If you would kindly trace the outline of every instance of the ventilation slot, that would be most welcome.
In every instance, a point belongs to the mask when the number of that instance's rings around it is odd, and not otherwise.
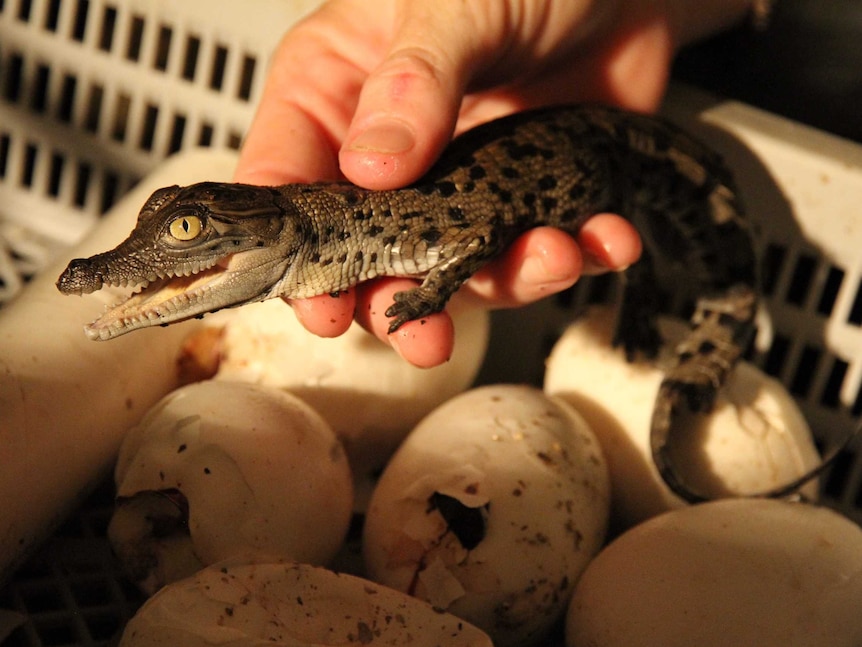
[[[805,302],[807,296],[810,290],[813,276],[816,266],[816,260],[812,257],[808,255],[800,255],[797,259],[791,279],[785,297],[785,301],[790,304],[801,307]]]
[[[43,25],[45,30],[52,32],[56,32],[58,28],[59,19],[62,0],[50,0],[47,4],[44,22]]]
[[[789,388],[792,394],[800,398],[806,397],[809,392],[822,354],[821,350],[812,346],[806,345],[803,349],[796,367],[794,375],[790,383]]]
[[[168,27],[164,25],[160,27],[158,37],[153,66],[156,70],[163,71],[167,71],[168,65],[173,31]]]
[[[226,47],[220,45],[215,47],[209,83],[209,87],[213,90],[218,91],[222,89],[227,64],[228,52]]]
[[[240,81],[237,95],[239,99],[246,101],[250,100],[252,92],[256,60],[252,57],[246,55],[243,58]]]
[[[145,23],[143,18],[139,16],[132,16],[129,28],[129,37],[125,55],[127,60],[134,62],[138,61],[140,54],[143,40],[143,36]]]
[[[117,11],[114,7],[106,6],[103,11],[102,22],[100,31],[98,48],[106,52],[110,52],[113,46],[115,29],[116,29]]]
[[[72,25],[71,38],[76,41],[83,42],[85,37],[89,10],[89,0],[78,0],[74,21]]]
[[[195,36],[187,36],[186,44],[181,75],[183,79],[192,82],[195,78],[201,43],[200,39]]]

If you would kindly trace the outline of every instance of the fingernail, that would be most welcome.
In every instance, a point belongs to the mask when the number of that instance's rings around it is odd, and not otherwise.
[[[525,283],[535,285],[540,285],[551,284],[570,279],[569,275],[563,275],[555,272],[549,267],[542,256],[528,256],[524,261],[521,266],[519,274],[521,280]]]
[[[415,138],[411,129],[406,125],[397,121],[388,121],[375,124],[363,131],[352,140],[348,147],[350,150],[357,151],[390,154],[402,153],[411,149],[415,143]]]

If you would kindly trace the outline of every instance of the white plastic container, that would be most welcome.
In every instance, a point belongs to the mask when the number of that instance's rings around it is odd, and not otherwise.
[[[318,0],[182,0],[0,0],[0,304],[8,304],[26,282],[89,232],[104,211],[172,153],[198,146],[238,149],[260,94],[270,53],[287,27],[316,5]],[[823,445],[844,434],[862,408],[862,288],[862,211],[862,147],[733,102],[716,102],[697,93],[675,89],[665,112],[699,133],[725,155],[737,173],[749,211],[762,230],[766,295],[754,362],[789,386]],[[35,646],[51,635],[51,644],[93,645],[105,641],[129,614],[130,606],[103,543],[90,544],[103,537],[104,511],[83,510],[54,540],[61,550],[48,550],[0,591],[0,605],[23,616],[0,614],[0,641],[9,617],[25,621],[21,634]],[[526,309],[496,314],[485,380],[540,383],[545,354],[574,311],[604,283],[583,283],[581,289]],[[861,523],[862,454],[858,440],[823,480],[823,501]],[[116,439],[110,437],[92,451],[103,461]],[[0,451],[6,465],[22,460],[5,444]],[[0,520],[4,519],[4,501],[11,493],[0,491]],[[83,492],[69,491],[65,505]],[[49,509],[39,514],[55,520]],[[505,343],[517,334],[518,344]]]

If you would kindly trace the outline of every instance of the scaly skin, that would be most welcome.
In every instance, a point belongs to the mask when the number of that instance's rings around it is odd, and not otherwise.
[[[756,301],[756,255],[732,178],[718,156],[679,129],[659,119],[598,106],[546,108],[515,115],[480,126],[456,139],[428,174],[408,188],[374,192],[344,183],[295,184],[273,187],[210,183],[160,189],[147,201],[129,238],[115,249],[90,258],[73,260],[57,284],[67,294],[84,294],[108,285],[149,285],[86,328],[92,339],[109,339],[139,328],[167,324],[224,308],[276,297],[301,298],[340,291],[377,276],[422,277],[422,285],[397,294],[387,313],[392,319],[390,330],[443,309],[449,298],[468,278],[527,229],[548,224],[574,233],[595,212],[616,212],[633,220],[646,244],[643,259],[628,270],[617,339],[631,355],[638,351],[654,356],[661,342],[653,325],[661,297],[653,263],[659,259],[683,267],[696,305],[691,335],[677,350],[677,361],[662,384],[653,419],[652,440],[654,456],[664,478],[679,495],[692,500],[704,498],[680,483],[666,455],[673,415],[681,406],[697,411],[707,410],[752,333]]]

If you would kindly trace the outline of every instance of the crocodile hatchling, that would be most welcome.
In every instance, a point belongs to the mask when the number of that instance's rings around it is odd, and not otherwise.
[[[547,224],[575,233],[588,217],[599,212],[615,212],[633,220],[645,243],[643,258],[627,270],[616,340],[630,353],[656,354],[660,343],[654,322],[660,302],[654,264],[661,257],[684,267],[695,304],[691,328],[661,386],[653,415],[651,439],[654,458],[665,481],[681,496],[692,501],[704,498],[682,483],[669,462],[668,447],[673,415],[682,407],[697,411],[710,409],[718,389],[750,339],[757,302],[755,249],[731,175],[718,155],[675,126],[660,119],[601,106],[562,106],[523,112],[481,125],[456,138],[434,167],[410,187],[376,192],[345,183],[292,184],[269,187],[210,182],[159,189],[147,201],[129,238],[111,251],[71,262],[57,283],[65,294],[86,294],[107,285],[144,287],[85,328],[92,339],[109,339],[136,329],[175,322],[225,308],[280,296],[298,298],[337,292],[378,276],[422,277],[419,287],[398,293],[386,314],[392,318],[390,330],[443,309],[450,296],[475,272],[527,229]]]

